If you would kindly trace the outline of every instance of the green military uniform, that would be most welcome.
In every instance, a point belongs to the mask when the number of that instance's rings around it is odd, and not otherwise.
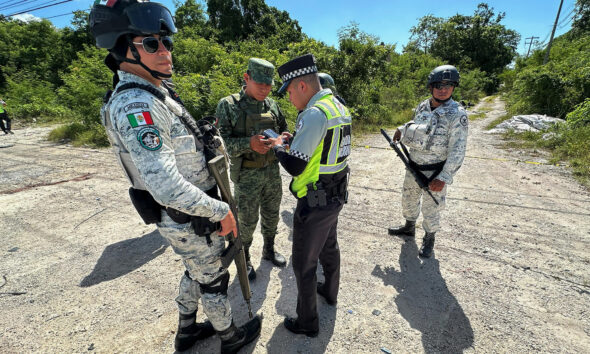
[[[218,120],[218,126],[231,159],[230,175],[234,185],[234,194],[238,205],[239,217],[240,235],[245,246],[248,251],[253,239],[253,233],[257,225],[260,212],[261,220],[261,232],[264,238],[265,250],[272,249],[277,229],[282,191],[280,172],[277,160],[272,150],[265,154],[259,154],[251,149],[250,140],[252,136],[261,134],[263,130],[271,128],[278,133],[287,131],[287,123],[275,100],[267,97],[263,101],[259,101],[247,95],[244,86],[239,94],[234,94],[221,99],[216,110],[216,116]],[[274,65],[265,60],[253,58],[249,60],[248,73],[253,80],[259,83],[273,84]]]

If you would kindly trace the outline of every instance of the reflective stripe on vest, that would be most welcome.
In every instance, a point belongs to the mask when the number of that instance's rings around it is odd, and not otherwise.
[[[313,105],[319,109],[325,114],[327,121],[327,128],[326,135],[322,141],[313,153],[305,169],[302,174],[293,178],[292,189],[297,194],[298,198],[304,197],[307,193],[307,185],[311,183],[315,184],[319,179],[320,174],[326,175],[338,173],[347,167],[347,158],[350,152],[351,117],[347,108],[335,99],[333,95],[330,94],[323,97]]]

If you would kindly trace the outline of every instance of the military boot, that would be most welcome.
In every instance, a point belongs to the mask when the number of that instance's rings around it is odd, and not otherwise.
[[[286,266],[286,259],[279,253],[274,250],[274,239],[269,238],[265,238],[264,241],[263,252],[263,256],[262,258],[266,260],[270,260],[275,266],[282,267]]]
[[[426,258],[430,258],[432,254],[435,240],[435,233],[430,233],[426,232],[423,241],[421,248],[419,252],[419,256],[422,257]]]
[[[202,323],[196,323],[196,311],[187,315],[179,314],[179,324],[175,339],[175,351],[185,351],[194,345],[196,341],[207,338],[215,334],[215,331],[212,325],[209,321]]]
[[[250,245],[243,245],[244,249],[246,261],[248,278],[251,282],[252,281],[256,278],[256,274],[250,259],[250,255],[249,251]]]
[[[238,328],[234,325],[233,321],[229,328],[223,331],[216,332],[221,340],[221,354],[230,354],[237,353],[239,349],[251,342],[257,337],[259,336],[261,329],[261,316],[255,316],[254,318],[242,326]]]
[[[415,227],[416,221],[406,220],[406,222],[404,226],[390,227],[388,230],[389,235],[393,235],[403,237],[415,237]]]

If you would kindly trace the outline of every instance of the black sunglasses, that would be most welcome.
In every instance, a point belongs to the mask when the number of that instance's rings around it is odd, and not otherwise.
[[[167,51],[172,52],[173,48],[173,42],[171,37],[167,36],[164,36],[159,38],[153,37],[147,37],[143,38],[141,42],[133,42],[133,44],[139,45],[141,44],[146,52],[152,54],[157,52],[159,46],[159,42],[162,42],[163,46]]]
[[[455,87],[455,84],[453,83],[447,83],[437,82],[432,84],[433,87],[440,90],[441,89],[445,89],[453,87]]]

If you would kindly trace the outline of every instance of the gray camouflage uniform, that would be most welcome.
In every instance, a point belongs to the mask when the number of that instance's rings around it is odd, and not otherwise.
[[[452,99],[442,104],[432,111],[430,107],[430,98],[418,104],[413,120],[398,128],[402,133],[401,142],[409,147],[410,158],[418,165],[428,165],[447,160],[442,170],[434,179],[445,182],[445,186],[441,192],[431,192],[439,203],[438,207],[429,196],[422,198],[422,208],[420,202],[423,192],[410,172],[406,170],[402,194],[402,211],[404,219],[416,222],[421,210],[423,214],[423,227],[426,232],[431,233],[437,232],[440,228],[440,211],[445,208],[447,186],[453,183],[453,177],[461,166],[464,159],[468,132],[468,123],[467,114],[463,108]],[[425,126],[424,134],[415,134],[409,129],[413,124]],[[425,177],[432,177],[434,172],[424,171]]]
[[[215,181],[208,171],[204,153],[195,149],[195,138],[187,129],[178,116],[182,114],[182,107],[172,99],[166,89],[154,86],[149,82],[135,75],[122,71],[118,71],[120,81],[117,87],[130,82],[153,86],[166,96],[166,104],[147,91],[138,88],[128,89],[114,95],[101,111],[103,122],[107,128],[107,133],[116,155],[130,162],[123,169],[139,178],[130,179],[135,188],[147,190],[158,203],[181,211],[191,215],[207,217],[213,222],[218,222],[226,216],[230,207],[223,202],[210,197],[204,192],[215,186]],[[212,243],[209,247],[205,237],[196,235],[190,223],[178,224],[162,208],[161,221],[157,225],[160,234],[167,239],[176,253],[181,256],[190,278],[183,274],[180,284],[179,294],[176,300],[181,314],[190,314],[197,310],[198,301],[200,297],[205,313],[217,331],[227,330],[232,321],[231,309],[227,294],[215,293],[201,293],[199,284],[210,284],[228,271],[221,266],[220,255],[225,246],[224,238],[219,237],[215,231],[210,237]]]

